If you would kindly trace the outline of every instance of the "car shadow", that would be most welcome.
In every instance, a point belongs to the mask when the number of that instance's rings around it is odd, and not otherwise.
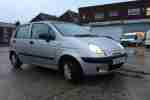
[[[44,79],[47,80],[45,79],[56,81],[54,80],[66,81],[61,73],[58,72],[58,71],[47,68],[41,67],[42,66],[28,65],[22,65],[24,66],[20,69],[14,69],[12,68],[13,71],[12,71],[15,76],[17,77],[21,77],[21,78],[25,77],[30,79],[31,78],[35,77]],[[87,83],[92,84],[92,82],[94,82],[93,85],[94,83],[97,84],[100,82],[103,82],[107,80],[113,80],[113,78],[114,78],[118,75],[114,74],[110,74],[108,75],[101,75],[89,76],[85,76],[83,80],[80,81],[80,84],[85,84]]]
[[[13,84],[16,84],[17,82],[18,86],[17,87],[18,91],[22,90],[22,86],[26,87],[27,88],[26,91],[33,89],[32,90],[32,91],[36,90],[36,91],[41,89],[45,91],[50,91],[50,94],[46,94],[49,96],[47,98],[61,97],[62,96],[68,94],[66,93],[80,94],[76,96],[79,96],[85,98],[86,98],[92,94],[97,96],[100,95],[104,95],[107,99],[116,98],[118,97],[117,93],[118,94],[122,96],[127,96],[128,90],[126,90],[126,83],[123,77],[117,73],[106,75],[87,76],[81,81],[80,82],[75,84],[73,83],[67,82],[69,81],[64,80],[63,76],[56,71],[38,66],[28,65],[29,66],[24,66],[23,69],[13,70],[13,74],[17,80],[18,81],[13,81]],[[114,97],[112,97],[112,93],[116,94],[116,96]],[[73,94],[69,94],[67,95],[71,95]],[[19,79],[19,84],[18,82]],[[39,94],[40,96],[40,93]]]

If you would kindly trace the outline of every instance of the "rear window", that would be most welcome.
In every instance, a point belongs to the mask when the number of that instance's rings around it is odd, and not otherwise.
[[[29,31],[30,25],[25,25],[18,27],[18,28],[16,32],[16,36],[14,37],[19,38],[27,39],[31,37],[31,33]]]

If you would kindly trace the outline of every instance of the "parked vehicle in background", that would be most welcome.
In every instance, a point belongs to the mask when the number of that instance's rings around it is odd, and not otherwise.
[[[20,68],[22,64],[32,64],[39,65],[58,70],[60,70],[63,74],[66,80],[79,80],[81,79],[83,75],[107,74],[121,67],[126,61],[127,55],[125,50],[124,47],[114,40],[103,37],[99,37],[96,35],[94,35],[87,30],[85,28],[75,24],[63,22],[53,21],[48,21],[42,22],[44,21],[40,22],[34,22],[29,24],[21,25],[17,30],[14,36],[12,37],[10,45],[10,60],[14,68]]]
[[[148,48],[150,48],[150,30],[146,33],[145,38],[144,45]]]
[[[121,40],[121,44],[124,46],[137,46],[143,44],[144,37],[144,33],[142,32],[136,32],[134,33],[126,33],[122,35]]]

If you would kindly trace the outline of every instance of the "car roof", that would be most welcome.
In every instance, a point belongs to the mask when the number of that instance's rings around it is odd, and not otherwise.
[[[61,22],[65,23],[66,22],[60,21],[55,21],[51,20],[53,21],[43,21],[31,22],[32,23],[63,23]]]
[[[50,23],[72,23],[70,22],[61,21],[57,21],[51,20],[53,21],[44,21],[32,22],[30,23],[45,23],[49,24]],[[72,24],[74,24],[73,22]]]
[[[48,24],[53,23],[69,23],[74,24],[74,23],[62,21],[58,21],[50,20],[48,21],[40,21],[28,23],[20,25],[21,26],[23,26],[36,23],[44,23]]]

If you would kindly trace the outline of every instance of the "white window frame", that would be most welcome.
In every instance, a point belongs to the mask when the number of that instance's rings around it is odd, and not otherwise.
[[[86,19],[86,15],[82,15],[82,19],[85,20]]]
[[[146,16],[150,16],[150,7],[149,7],[147,8],[146,9]]]

